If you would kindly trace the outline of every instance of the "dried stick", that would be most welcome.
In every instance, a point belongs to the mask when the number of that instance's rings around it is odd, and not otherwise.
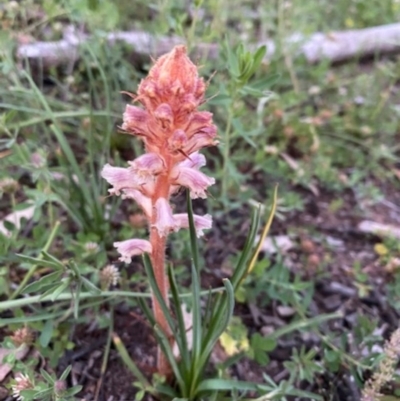
[[[357,57],[365,57],[377,54],[387,54],[400,52],[400,23],[386,25],[357,30],[353,30],[325,33],[316,33],[308,37],[301,34],[290,35],[285,41],[287,47],[295,49],[295,56],[304,56],[309,63],[316,63],[326,59],[334,63],[348,60]],[[47,67],[65,64],[78,57],[79,47],[85,45],[92,38],[88,35],[79,33],[71,26],[66,29],[62,40],[51,42],[37,42],[18,45],[16,54],[18,59],[22,60],[27,59],[31,62],[35,62]],[[184,43],[184,39],[177,36],[163,37],[158,37],[143,31],[131,31],[127,32],[117,31],[106,35],[105,40],[111,47],[117,42],[122,42],[132,47],[132,55],[137,58],[146,57],[150,55],[157,57],[172,49],[175,45]],[[218,55],[219,48],[217,44],[202,44],[196,47],[196,54],[205,55],[214,60]],[[272,40],[257,43],[257,47],[264,44],[268,47],[266,60],[270,60],[276,51],[276,43]]]

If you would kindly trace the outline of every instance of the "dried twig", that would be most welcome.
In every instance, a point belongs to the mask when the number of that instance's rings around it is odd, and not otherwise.
[[[381,54],[400,52],[400,23],[393,24],[363,29],[326,33],[316,33],[308,37],[301,34],[294,34],[286,39],[287,48],[295,48],[295,55],[304,56],[309,63],[315,63],[325,59],[335,62],[343,61],[358,57],[363,57]],[[92,38],[85,34],[77,32],[75,28],[70,26],[65,30],[63,40],[51,42],[37,42],[19,45],[17,49],[17,57],[40,63],[45,67],[60,65],[78,57],[78,49]],[[118,42],[122,42],[133,48],[133,56],[138,58],[150,55],[156,57],[167,52],[176,45],[184,42],[183,38],[177,36],[163,37],[157,37],[147,32],[141,31],[130,31],[126,32],[118,31],[105,35],[105,42],[111,46]],[[212,59],[217,57],[219,49],[217,44],[200,44],[195,51]],[[256,44],[259,46],[265,44],[268,49],[266,56],[266,60],[270,59],[276,53],[276,43],[272,40]]]

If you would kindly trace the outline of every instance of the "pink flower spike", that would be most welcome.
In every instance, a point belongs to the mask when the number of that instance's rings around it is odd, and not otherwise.
[[[169,203],[166,199],[162,197],[156,200],[155,206],[156,218],[156,222],[154,226],[157,230],[160,237],[166,236],[172,231],[176,230],[176,224],[172,214],[171,208]]]
[[[180,167],[186,167],[198,169],[206,165],[206,159],[204,155],[197,152],[195,152],[191,154],[190,153],[189,157],[179,164]]]
[[[134,199],[141,208],[148,218],[150,218],[152,214],[152,208],[151,199],[143,194],[141,191],[134,189],[128,189],[124,190],[122,195],[122,199]]]
[[[131,171],[126,168],[114,167],[108,164],[107,164],[102,168],[101,176],[106,180],[114,187],[108,191],[112,194],[120,195],[120,191],[126,188],[136,188],[137,184]]]
[[[197,237],[199,238],[204,235],[203,230],[212,228],[212,216],[208,214],[203,216],[197,215],[193,216],[196,233]],[[174,214],[173,217],[178,228],[189,228],[189,221],[188,214],[184,213],[185,214]]]
[[[183,167],[178,165],[173,168],[172,173],[172,184],[176,184],[190,188],[190,195],[192,199],[197,198],[206,198],[207,196],[205,190],[211,185],[215,184],[215,179],[207,176],[199,171],[193,168],[187,167]]]
[[[134,160],[129,162],[130,168],[135,174],[137,180],[140,185],[142,185],[149,181],[151,181],[154,177],[156,175],[163,171],[165,168],[164,160],[160,156],[155,153],[145,153]]]
[[[132,257],[134,256],[143,254],[144,252],[151,253],[152,251],[152,246],[150,242],[146,240],[138,239],[131,239],[126,241],[116,242],[113,244],[117,249],[121,256],[119,260],[129,263]]]

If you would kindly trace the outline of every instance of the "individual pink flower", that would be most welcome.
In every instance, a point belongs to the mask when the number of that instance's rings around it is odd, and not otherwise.
[[[164,103],[160,105],[159,105],[155,111],[154,112],[154,116],[155,118],[160,124],[163,129],[169,129],[172,127],[174,120],[174,116],[171,108],[169,104],[168,103]]]
[[[207,188],[215,183],[215,179],[207,176],[201,172],[194,168],[186,167],[178,165],[173,168],[171,175],[172,184],[184,186],[190,189],[190,195],[192,199],[199,198],[207,198],[206,192],[205,192]]]
[[[123,114],[123,123],[121,128],[126,131],[134,132],[136,136],[137,135],[142,136],[147,136],[148,134],[147,126],[148,114],[146,111],[139,107],[130,105],[127,105],[124,113]]]
[[[210,126],[213,126],[212,121],[212,113],[211,113],[207,111],[202,111],[200,112],[196,112],[191,115],[186,126],[183,128],[187,134],[188,137],[191,137],[197,133]]]
[[[197,237],[199,238],[204,235],[204,230],[212,228],[212,216],[208,214],[202,216],[194,214],[193,217]],[[188,214],[184,213],[182,214],[174,214],[173,217],[175,221],[176,226],[180,228],[189,228],[189,221]]]
[[[150,242],[146,240],[140,239],[131,239],[123,241],[119,242],[116,242],[113,244],[115,248],[117,248],[118,253],[122,256],[118,259],[120,260],[129,263],[132,257],[138,255],[145,253],[152,253],[152,246]]]
[[[158,232],[160,237],[166,237],[170,232],[175,230],[176,226],[175,220],[174,220],[170,204],[165,198],[161,197],[156,201],[155,205],[156,221],[154,225]]]
[[[189,139],[185,145],[183,149],[185,153],[189,154],[197,151],[204,147],[214,146],[220,143],[215,139],[216,133],[216,126],[212,126],[203,129],[203,130],[198,132]]]
[[[180,151],[182,152],[184,148],[188,141],[188,139],[186,133],[181,129],[176,129],[168,139],[168,150],[169,150],[173,153],[179,152]]]
[[[134,160],[129,162],[131,171],[135,173],[135,181],[142,185],[153,180],[155,176],[162,172],[165,168],[165,164],[163,159],[158,154],[154,153],[145,153]]]
[[[113,187],[113,188],[108,191],[112,194],[120,195],[121,190],[128,188],[134,188],[138,186],[138,184],[135,180],[135,178],[131,171],[128,168],[114,167],[108,164],[107,164],[102,168],[101,176],[109,182]]]

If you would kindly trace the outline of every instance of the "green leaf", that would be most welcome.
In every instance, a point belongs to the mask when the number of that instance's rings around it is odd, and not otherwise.
[[[200,272],[199,257],[198,243],[194,221],[192,205],[192,201],[190,197],[190,192],[191,191],[187,190],[187,208],[189,223],[190,242],[191,246],[191,253],[193,260],[194,266],[196,270],[196,273],[199,274]]]
[[[45,291],[44,288],[49,286],[49,285],[54,287],[58,286],[59,279],[62,277],[63,273],[62,271],[58,271],[51,273],[28,285],[23,289],[22,293],[27,293],[36,292],[40,290]]]
[[[36,397],[37,393],[37,390],[29,389],[27,390],[21,390],[20,393],[20,398],[18,399],[25,400],[32,400],[37,399]]]
[[[25,316],[10,318],[6,318],[0,319],[0,327],[8,326],[12,324],[24,323],[40,321],[46,321],[49,319],[53,319],[58,317],[64,314],[66,312],[62,311],[61,312],[44,314],[41,314],[29,316]]]
[[[73,396],[81,391],[83,387],[82,385],[77,385],[73,387],[67,390],[66,389],[65,396],[69,397]]]
[[[83,285],[88,291],[89,292],[93,294],[101,294],[102,291],[92,283],[86,278],[82,276],[81,275],[80,279]]]
[[[255,70],[258,69],[262,62],[266,53],[267,49],[268,48],[264,45],[260,47],[259,47],[253,56],[253,65]]]
[[[244,273],[243,278],[252,271],[256,262],[261,249],[266,237],[268,234],[276,211],[278,199],[277,198],[278,186],[277,188],[277,184],[274,189],[273,200],[267,221],[264,228],[252,257],[247,268],[247,271]]]
[[[334,319],[343,317],[343,312],[335,312],[337,313],[319,315],[313,318],[296,321],[286,325],[281,328],[276,330],[272,333],[265,337],[273,339],[277,339],[283,335],[290,333],[297,330],[302,330],[308,328],[312,326],[320,326],[323,322]]]
[[[231,282],[235,291],[241,282],[246,274],[247,270],[247,261],[254,244],[255,237],[257,233],[258,228],[260,219],[260,208],[253,210],[251,218],[251,222],[249,232],[240,257],[238,262],[235,267],[233,277],[232,275]]]
[[[155,278],[154,271],[149,256],[145,253],[143,256],[144,267],[148,278],[150,286],[156,298],[159,303],[165,317],[170,327],[173,334],[177,341],[180,341],[180,337],[176,335],[176,326],[169,310],[164,299],[163,298]]]
[[[162,395],[160,394],[165,395],[169,397],[174,400],[176,400],[176,398],[172,398],[177,396],[177,394],[175,390],[169,386],[164,384],[156,384],[155,387],[156,393]]]
[[[47,320],[44,325],[40,335],[39,340],[40,345],[44,348],[46,348],[50,342],[53,332],[53,327],[54,321],[52,320]]]
[[[144,299],[139,298],[138,301],[137,299],[139,305],[146,317],[149,321],[152,326],[153,326],[156,324],[153,311],[151,310]]]
[[[235,389],[241,391],[254,391],[258,390],[258,385],[254,383],[241,381],[232,380],[224,379],[207,379],[202,381],[198,388],[198,392],[213,391],[231,391]]]
[[[17,257],[22,260],[32,265],[38,265],[49,268],[59,270],[64,268],[64,266],[58,261],[55,263],[51,261],[42,259],[43,258],[35,258],[20,254],[16,254]]]
[[[48,260],[49,262],[53,262],[53,263],[58,265],[60,268],[60,269],[65,267],[64,266],[62,262],[55,257],[49,253],[45,251],[42,251],[42,254],[45,260]]]
[[[198,369],[202,369],[207,361],[217,340],[227,327],[233,314],[234,306],[234,293],[232,285],[228,279],[224,279],[223,281],[226,291],[221,302],[217,304],[217,308],[209,326],[208,331],[203,340],[202,349],[202,354],[199,363]]]
[[[57,299],[59,295],[65,291],[69,286],[71,283],[70,279],[69,278],[65,278],[61,281],[61,285],[59,285],[51,294],[47,294],[52,296],[51,297],[52,302],[53,302]],[[47,295],[45,294],[47,293],[43,294],[43,297]]]
[[[168,274],[170,286],[172,297],[172,302],[174,306],[175,310],[176,317],[178,322],[179,335],[182,341],[181,340],[182,349],[179,349],[182,360],[187,371],[189,370],[190,361],[190,357],[189,352],[187,341],[186,328],[184,319],[182,311],[182,305],[179,296],[178,290],[174,273],[172,266],[170,265],[168,269]]]
[[[198,360],[202,352],[202,346],[201,342],[202,338],[202,321],[201,316],[200,293],[200,288],[198,272],[192,263],[192,314],[193,318],[192,337],[192,353],[193,357],[192,366],[192,381],[195,381],[199,376],[201,369],[198,365]]]
[[[131,358],[125,346],[118,335],[115,333],[112,334],[112,339],[116,348],[125,364],[139,381],[144,388],[150,389],[150,385],[147,379]]]
[[[272,351],[276,348],[277,344],[277,343],[276,339],[261,336],[259,333],[256,333],[252,335],[251,340],[251,347],[255,349],[259,349],[268,352]]]
[[[59,380],[66,380],[66,379],[68,376],[72,368],[72,367],[70,364],[64,371],[61,375]]]
[[[228,40],[228,37],[226,36],[224,44],[224,49],[226,53],[227,59],[228,69],[232,77],[237,77],[240,73],[238,59],[237,55],[234,55],[231,50],[231,46]]]

